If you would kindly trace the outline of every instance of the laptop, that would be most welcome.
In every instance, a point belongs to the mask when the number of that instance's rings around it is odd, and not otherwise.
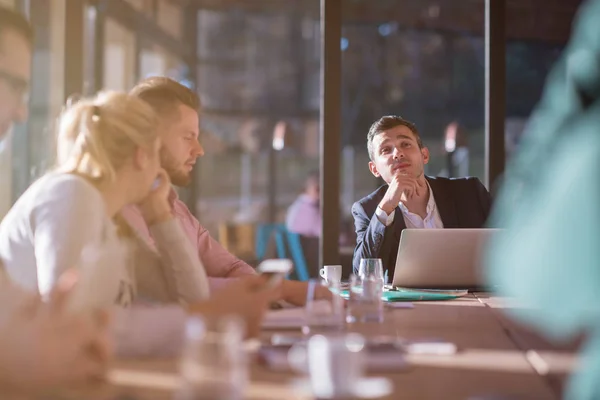
[[[480,273],[484,246],[495,232],[500,229],[404,229],[401,234],[392,286],[397,287],[443,289],[484,289],[485,285]]]

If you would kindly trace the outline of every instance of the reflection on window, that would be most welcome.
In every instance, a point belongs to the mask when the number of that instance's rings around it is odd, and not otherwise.
[[[151,19],[155,18],[154,17],[154,0],[124,0],[132,6],[138,11],[145,15],[147,17]]]
[[[157,45],[153,45],[148,48],[142,49],[140,56],[140,72],[139,74],[141,79],[153,76],[167,76],[176,80],[184,84],[188,75],[187,67],[183,61],[178,57],[174,56],[163,48]]]
[[[198,15],[198,89],[203,106],[202,119],[202,141],[206,155],[200,159],[198,185],[201,189],[201,197],[196,206],[203,224],[216,233],[218,223],[222,221],[260,223],[269,222],[267,194],[275,181],[277,221],[284,222],[286,209],[303,190],[306,174],[319,166],[319,132],[318,128],[319,108],[319,17],[298,12],[298,3],[293,0],[282,1],[277,10],[250,11],[234,10],[199,10]],[[273,135],[276,130],[286,138],[276,142],[283,145],[283,149],[276,151],[276,175],[269,174],[269,152],[273,145]],[[318,9],[318,2],[312,0],[314,6]]]
[[[382,116],[396,114],[415,123],[425,144],[430,149],[431,159],[425,170],[428,175],[455,176],[473,175],[483,179],[484,171],[484,103],[485,87],[484,75],[485,67],[484,38],[472,35],[404,27],[396,23],[378,24],[344,24],[343,33],[347,46],[343,53],[343,73],[342,77],[343,93],[343,142],[353,153],[353,171],[345,178],[354,190],[353,199],[358,199],[374,190],[381,182],[372,178],[367,165],[369,160],[366,148],[366,134],[371,124]],[[447,135],[453,135],[454,148],[446,149]]]
[[[182,38],[183,26],[184,26],[183,19],[183,14],[181,5],[167,0],[159,0],[157,10],[157,23],[163,30],[175,38],[179,39]]]
[[[507,117],[505,131],[506,157],[510,158],[517,148],[528,119],[530,115],[541,96],[547,75],[559,57],[563,49],[562,45],[520,41],[507,42],[506,53],[506,91],[507,95],[506,104]]]
[[[29,118],[26,125],[16,126],[13,133],[11,162],[12,166],[12,201],[16,200],[32,181],[48,171],[53,166],[55,149],[54,130],[55,120],[61,110],[64,96],[64,34],[65,0],[57,0],[50,2],[31,2],[29,11],[30,19],[36,30],[36,40],[34,44],[32,75],[30,94]]]
[[[0,192],[0,221],[12,204],[12,150],[11,152],[12,144],[12,132],[8,132],[6,136],[2,139],[0,139],[0,187],[3,189]],[[14,7],[14,0],[0,0],[0,6],[9,7]]]
[[[104,88],[115,90],[129,90],[135,83],[136,76],[135,65],[135,37],[134,33],[123,27],[112,19],[108,18],[105,23],[105,43],[104,66]]]

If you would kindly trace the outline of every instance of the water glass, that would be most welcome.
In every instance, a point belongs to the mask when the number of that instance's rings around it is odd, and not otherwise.
[[[359,267],[359,275],[361,279],[365,279],[367,277],[373,277],[378,278],[384,281],[384,276],[383,269],[382,260],[378,258],[376,259],[362,258]]]
[[[350,323],[359,322],[383,322],[383,280],[375,276],[368,276],[364,278],[352,274],[350,278],[349,298],[346,316],[346,322]]]
[[[364,376],[366,360],[364,336],[354,333],[335,335],[314,335],[304,344],[294,345],[288,354],[289,363],[294,369],[308,374],[312,391],[316,398],[329,399],[344,399],[355,398],[356,387]]]
[[[243,322],[239,319],[234,317],[224,317],[213,319],[202,319],[198,317],[192,317],[187,321],[185,343],[180,365],[180,371],[182,379],[182,385],[175,398],[179,400],[207,400],[211,399],[240,400],[244,398],[244,392],[248,382],[248,363],[243,346],[245,331]]]
[[[343,299],[340,294],[340,281],[334,281],[329,282],[317,279],[313,279],[308,282],[307,298],[305,309],[305,320],[302,331],[305,335],[313,335],[319,333],[337,332],[343,328],[344,318],[344,308]],[[333,293],[332,299],[318,299],[318,293],[325,288]]]

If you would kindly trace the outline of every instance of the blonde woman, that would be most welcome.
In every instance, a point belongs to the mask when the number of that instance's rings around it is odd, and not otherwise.
[[[160,169],[155,114],[145,101],[120,93],[104,93],[93,99],[80,101],[66,110],[60,120],[58,139],[58,167],[32,185],[15,204],[0,225],[0,264],[4,264],[6,275],[16,285],[45,296],[49,294],[64,270],[73,267],[81,268],[77,292],[72,294],[78,305],[90,303],[99,308],[115,303],[125,307],[134,301],[134,307],[116,309],[112,330],[117,354],[124,356],[147,356],[176,355],[180,350],[185,320],[189,311],[214,317],[235,313],[245,319],[249,335],[257,333],[264,312],[270,302],[278,298],[280,288],[265,289],[263,280],[259,277],[232,283],[209,299],[206,275],[197,254],[172,213],[168,201],[170,186],[168,175]],[[152,233],[156,250],[152,250],[126,223],[118,219],[118,211],[127,204],[137,204]],[[164,303],[188,303],[185,308],[177,304]]]
[[[81,273],[82,292],[76,301],[90,303],[100,307],[114,303],[127,307],[135,298],[161,302],[179,302],[194,303],[208,298],[208,286],[205,272],[197,256],[171,213],[167,198],[170,188],[168,177],[160,168],[159,153],[160,142],[156,130],[156,118],[152,109],[142,101],[123,93],[108,92],[91,99],[85,99],[66,109],[61,117],[58,132],[58,167],[34,183],[15,204],[0,225],[0,261],[4,264],[7,275],[17,285],[45,296],[50,292],[65,269],[73,267],[86,267]],[[114,219],[122,208],[129,204],[139,204],[156,238],[156,251],[152,250],[131,231],[125,223],[115,224]],[[92,282],[86,281],[86,274],[97,276]],[[152,187],[158,176],[158,186]]]

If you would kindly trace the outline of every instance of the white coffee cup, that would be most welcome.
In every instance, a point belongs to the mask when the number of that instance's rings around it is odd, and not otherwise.
[[[342,266],[340,265],[327,265],[322,268],[321,268],[319,272],[321,277],[329,282],[333,281],[335,282],[339,282],[341,281],[342,273]]]

